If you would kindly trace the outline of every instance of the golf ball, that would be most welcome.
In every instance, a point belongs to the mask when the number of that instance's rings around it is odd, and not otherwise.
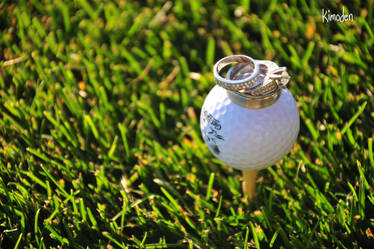
[[[240,106],[232,102],[227,94],[227,90],[217,85],[210,92],[206,98],[202,108],[200,119],[200,126],[203,138],[212,153],[219,159],[226,164],[234,168],[242,170],[259,170],[272,165],[284,157],[291,149],[297,137],[299,130],[299,112],[295,101],[291,93],[287,89],[283,89],[279,98],[275,103],[267,107],[259,109],[251,109]]]

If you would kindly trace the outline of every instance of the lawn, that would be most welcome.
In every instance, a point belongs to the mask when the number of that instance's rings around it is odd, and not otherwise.
[[[374,118],[374,59],[374,1],[330,1],[251,1],[197,0],[193,1],[57,0],[9,1],[0,2],[0,248],[374,248],[374,161],[373,156]],[[241,189],[241,173],[215,159],[202,140],[199,124],[201,106],[210,89],[215,85],[212,68],[217,59],[234,54],[245,54],[258,59],[268,59],[287,67],[292,78],[288,86],[297,101],[300,113],[300,133],[293,149],[281,162],[260,172],[257,184],[257,198],[248,204],[243,200]],[[323,23],[322,9],[341,14],[344,5],[346,14],[353,13],[354,21]]]

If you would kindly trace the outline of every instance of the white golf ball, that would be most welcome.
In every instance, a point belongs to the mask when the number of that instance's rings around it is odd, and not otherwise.
[[[272,165],[284,157],[291,149],[297,137],[299,130],[299,112],[292,94],[287,89],[283,89],[280,97],[275,103],[267,107],[259,109],[251,109],[240,106],[232,102],[227,94],[227,90],[217,85],[209,93],[203,105],[200,118],[200,125],[203,138],[212,153],[219,159],[226,164],[234,168],[242,170],[259,170]]]

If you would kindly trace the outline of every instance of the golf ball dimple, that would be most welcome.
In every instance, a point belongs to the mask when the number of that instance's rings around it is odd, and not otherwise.
[[[299,112],[292,94],[286,89],[282,89],[281,95],[277,101],[270,106],[259,109],[251,109],[240,106],[232,102],[227,94],[227,90],[217,85],[210,92],[204,102],[201,113],[200,124],[203,138],[212,153],[219,159],[226,164],[234,168],[244,170],[259,170],[272,165],[284,157],[291,149],[297,137],[299,130]]]

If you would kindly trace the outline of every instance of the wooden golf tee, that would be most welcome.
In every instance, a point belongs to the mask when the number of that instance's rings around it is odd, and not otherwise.
[[[256,179],[258,174],[258,170],[242,170],[243,174],[243,178],[242,187],[244,195],[246,195],[250,201],[251,200],[252,200],[256,193]]]

